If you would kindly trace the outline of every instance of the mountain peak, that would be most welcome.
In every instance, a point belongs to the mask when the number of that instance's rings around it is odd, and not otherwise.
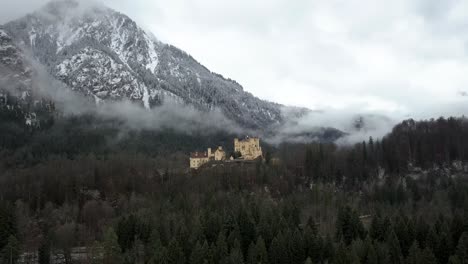
[[[118,13],[114,10],[105,6],[101,3],[93,0],[78,1],[74,0],[54,0],[49,2],[43,7],[34,13],[33,16],[37,16],[43,19],[47,20],[51,20],[51,22],[57,21],[68,20],[79,17],[87,15],[107,13],[109,14]]]
[[[125,15],[92,1],[61,0],[50,2],[40,10],[23,18],[11,22],[5,25],[5,29],[20,46],[24,48],[56,78],[72,89],[92,98],[97,102],[121,100],[131,100],[149,109],[166,102],[188,105],[202,111],[221,110],[226,117],[247,128],[264,129],[282,122],[283,118],[281,105],[261,100],[244,91],[241,85],[209,70],[185,52],[171,45],[167,45],[156,40],[154,36],[140,28],[135,22]]]

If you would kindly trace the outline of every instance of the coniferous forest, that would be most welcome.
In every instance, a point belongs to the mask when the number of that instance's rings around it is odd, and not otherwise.
[[[207,166],[197,171],[188,171],[188,151],[219,145],[229,150],[233,136],[225,133],[206,135],[186,135],[171,131],[120,131],[118,121],[101,120],[92,116],[50,117],[35,127],[25,125],[21,113],[10,108],[0,110],[0,263],[50,263],[60,255],[64,263],[192,263],[197,264],[226,263],[308,263],[435,263],[468,264],[468,120],[464,118],[444,118],[422,121],[407,120],[394,127],[390,134],[380,139],[372,139],[350,146],[339,146],[332,143],[286,144],[271,146],[264,143],[265,161],[217,166]]]

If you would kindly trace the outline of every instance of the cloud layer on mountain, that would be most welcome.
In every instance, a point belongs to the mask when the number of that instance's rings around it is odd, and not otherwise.
[[[468,115],[466,89],[468,85],[466,43],[468,38],[463,27],[468,21],[465,15],[468,5],[461,1],[427,1],[423,0],[371,1],[298,1],[293,3],[284,0],[260,1],[254,2],[243,0],[230,3],[208,0],[143,1],[103,0],[105,4],[127,14],[162,40],[182,48],[211,68],[235,79],[244,85],[246,89],[261,97],[290,105],[298,105],[320,110],[289,122],[278,129],[280,133],[307,133],[319,127],[334,127],[350,134],[347,138],[350,142],[358,141],[369,136],[379,137],[389,131],[394,123],[408,118],[425,119],[453,115]],[[0,14],[0,24],[38,8],[48,1],[20,0],[3,4]],[[386,116],[390,118],[373,118],[365,124],[372,126],[356,131],[352,129],[352,123],[358,115],[370,117]],[[90,3],[95,1],[79,1],[83,3]]]
[[[442,1],[412,0],[318,1],[259,0],[255,2],[244,0],[227,3],[222,1],[204,0],[146,1],[102,0],[105,4],[127,14],[162,40],[182,48],[210,68],[222,73],[242,83],[247,90],[262,98],[289,105],[305,106],[314,109],[353,109],[355,113],[364,112],[382,112],[393,117],[408,116],[424,111],[432,105],[457,103],[460,99],[459,92],[468,86],[468,68],[466,43],[468,39],[465,28],[468,18],[464,15],[468,10],[468,3],[456,0]],[[2,23],[36,9],[48,1],[42,0],[19,0],[3,2],[0,17]]]
[[[245,131],[233,122],[226,118],[219,109],[214,109],[209,112],[203,112],[187,105],[176,104],[168,102],[152,109],[145,109],[140,105],[127,100],[119,101],[109,101],[103,102],[97,105],[93,98],[87,97],[73,91],[63,83],[52,77],[43,66],[33,59],[27,51],[22,54],[28,68],[32,70],[30,84],[31,82],[34,95],[37,98],[43,98],[54,101],[59,112],[67,116],[74,115],[91,114],[105,119],[122,121],[122,130],[166,130],[168,129],[187,134],[200,133],[208,134],[220,132],[237,133],[241,134]],[[0,78],[0,88],[5,89],[16,95],[18,79],[10,79],[7,81]],[[0,66],[0,76],[4,76],[9,74],[8,70]]]

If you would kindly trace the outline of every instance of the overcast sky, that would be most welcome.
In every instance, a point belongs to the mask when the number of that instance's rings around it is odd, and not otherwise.
[[[402,116],[418,116],[429,111],[433,114],[466,114],[468,103],[468,1],[460,0],[319,0],[238,0],[234,1],[204,0],[103,0],[107,5],[128,15],[162,41],[176,46],[186,51],[211,70],[238,81],[248,91],[261,98],[285,104],[319,109],[352,110],[358,112],[374,112]],[[0,23],[31,11],[46,2],[42,0],[1,0]]]

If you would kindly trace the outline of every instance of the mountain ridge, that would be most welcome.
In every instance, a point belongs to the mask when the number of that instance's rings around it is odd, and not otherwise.
[[[42,64],[53,77],[63,82],[73,90],[93,98],[98,103],[103,101],[129,99],[149,109],[168,101],[191,106],[206,112],[219,107],[227,118],[234,121],[243,127],[251,129],[263,129],[279,125],[284,121],[283,110],[286,106],[260,99],[245,91],[240,84],[211,71],[197,61],[187,53],[169,44],[165,44],[141,28],[127,16],[104,6],[84,6],[81,10],[78,2],[70,0],[51,2],[38,11],[13,21],[6,23],[3,27],[12,37],[17,44],[30,51],[34,58]],[[300,115],[306,109],[290,107]],[[67,15],[71,12],[77,14]]]

